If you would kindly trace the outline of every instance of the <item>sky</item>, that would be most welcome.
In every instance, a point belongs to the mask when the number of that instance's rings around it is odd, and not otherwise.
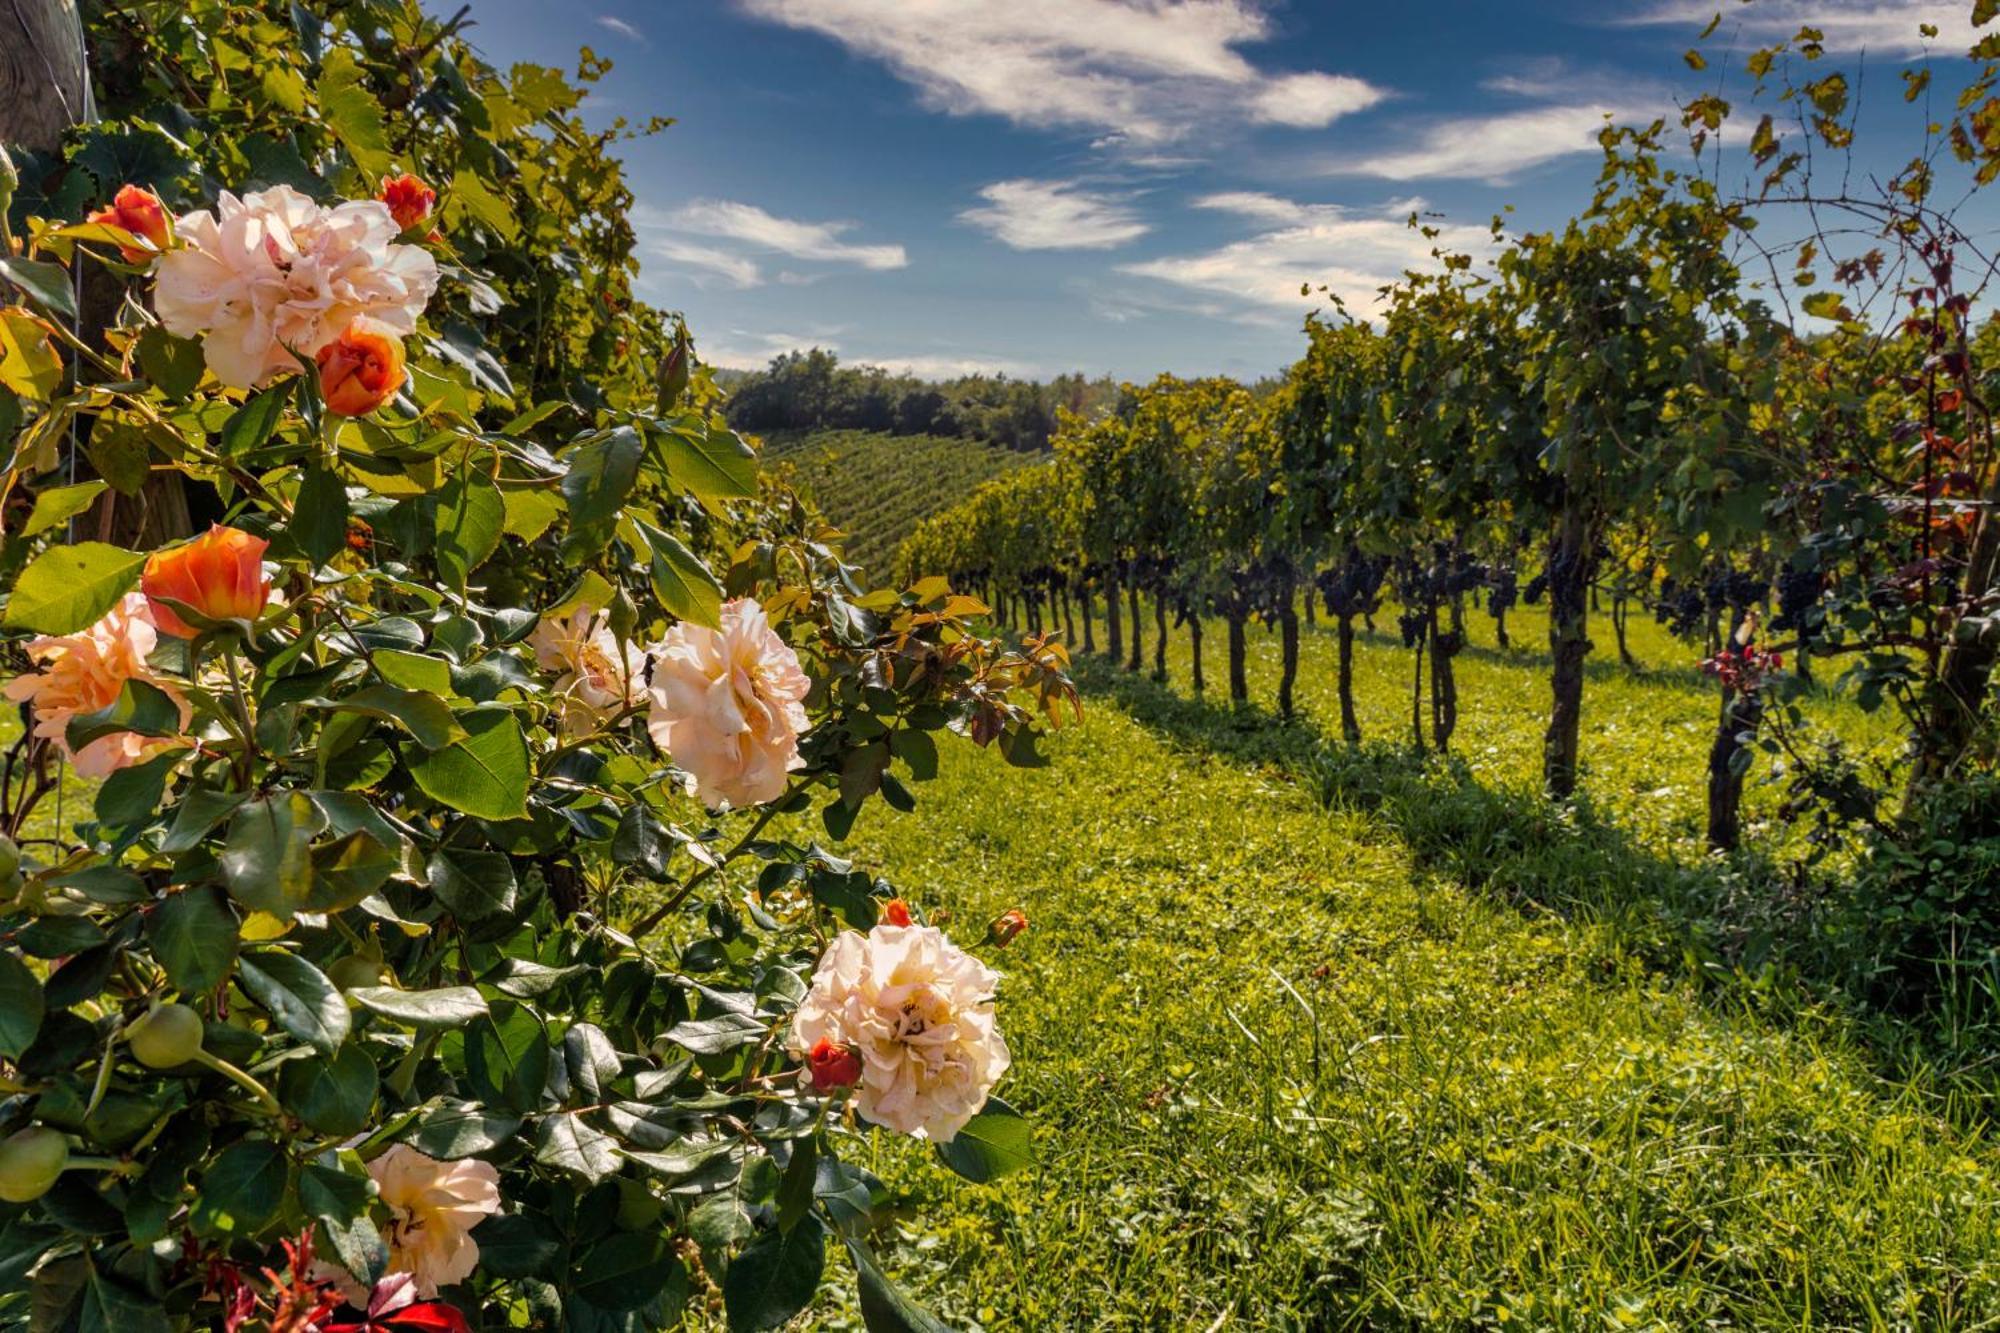
[[[1968,3],[1940,0],[1011,0],[472,0],[470,40],[492,61],[571,65],[585,44],[616,63],[584,108],[593,123],[674,116],[672,128],[624,146],[647,300],[685,313],[710,364],[751,368],[786,350],[825,346],[842,358],[938,377],[978,371],[1040,377],[1071,370],[1142,380],[1162,371],[1258,378],[1297,359],[1304,313],[1325,306],[1324,285],[1365,315],[1381,285],[1427,260],[1434,243],[1407,226],[1417,211],[1454,247],[1482,253],[1492,216],[1511,206],[1510,230],[1553,227],[1587,205],[1600,159],[1594,136],[1607,118],[1644,124],[1701,91],[1743,92],[1742,55],[1811,21],[1825,33],[1834,59],[1861,70],[1860,144],[1884,163],[1908,158],[1923,120],[1901,101],[1899,71],[1924,54],[1919,23],[1938,24],[1937,52],[1953,57],[1969,46]],[[1699,73],[1683,58],[1721,5],[1723,16]]]

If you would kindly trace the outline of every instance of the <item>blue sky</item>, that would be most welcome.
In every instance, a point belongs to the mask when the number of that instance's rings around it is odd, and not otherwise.
[[[1847,64],[1866,54],[1861,143],[1885,162],[1908,157],[1922,120],[1901,104],[1896,71],[1919,52],[1918,23],[1939,23],[1941,51],[1964,51],[1968,4],[1935,0],[1369,0],[473,0],[473,40],[492,60],[571,64],[581,44],[617,61],[587,109],[595,120],[674,115],[676,126],[626,147],[643,253],[643,295],[688,315],[708,361],[750,367],[792,347],[830,346],[844,358],[937,375],[983,370],[1038,376],[1074,369],[1140,379],[1162,370],[1258,377],[1297,357],[1304,284],[1327,284],[1364,309],[1377,285],[1425,259],[1430,245],[1404,224],[1421,207],[1468,249],[1483,244],[1491,215],[1510,204],[1520,227],[1555,225],[1588,202],[1603,115],[1647,121],[1724,75],[1742,84],[1740,54],[1813,20]],[[1696,75],[1681,58],[1721,4],[1727,13],[1706,53],[1739,52]]]

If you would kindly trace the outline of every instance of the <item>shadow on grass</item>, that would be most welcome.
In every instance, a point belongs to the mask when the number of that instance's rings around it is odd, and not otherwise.
[[[1684,864],[1644,846],[1581,792],[1569,802],[1552,802],[1538,791],[1489,786],[1450,756],[1415,756],[1407,746],[1379,741],[1350,746],[1307,714],[1285,720],[1258,704],[1231,705],[1225,697],[1192,698],[1103,661],[1079,656],[1077,680],[1087,694],[1108,701],[1167,743],[1248,765],[1277,767],[1326,809],[1365,812],[1398,838],[1417,867],[1533,914],[1585,921],[1608,930],[1613,943],[1660,971],[1689,976],[1716,1007],[1780,1022],[1797,1021],[1806,1009],[1839,1011],[1856,1043],[1885,1078],[1929,1083],[1934,1074],[1951,1119],[1988,1114],[1999,1091],[1991,1076],[1974,1073],[1992,1054],[1944,1047],[1923,1016],[1887,1011],[1859,999],[1848,985],[1858,942],[1843,939],[1823,900],[1778,865],[1751,852]]]

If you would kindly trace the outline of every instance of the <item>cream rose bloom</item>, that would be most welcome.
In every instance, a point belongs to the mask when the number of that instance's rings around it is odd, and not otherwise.
[[[124,731],[102,737],[71,753],[66,737],[67,726],[74,716],[99,710],[117,700],[127,679],[140,679],[161,687],[179,706],[181,726],[186,727],[192,712],[180,693],[156,676],[146,661],[158,643],[158,633],[145,595],[130,592],[104,617],[77,635],[37,637],[26,644],[26,652],[43,670],[16,677],[3,688],[6,698],[32,705],[35,735],[52,743],[80,777],[95,779],[141,762],[177,742]]]
[[[691,778],[696,795],[713,810],[726,804],[738,809],[776,799],[785,791],[788,773],[802,766],[797,743],[808,722],[802,703],[811,686],[794,652],[771,627],[761,607],[752,599],[736,599],[722,607],[720,631],[685,623],[674,626],[652,650],[650,735]]]
[[[607,616],[584,604],[567,617],[542,617],[528,641],[542,670],[559,674],[555,683],[564,731],[573,734],[586,731],[626,706],[643,703],[647,698],[643,651],[629,643],[621,646],[609,627]]]
[[[1000,977],[932,927],[877,925],[866,935],[847,930],[837,936],[818,965],[809,993],[797,1012],[788,1046],[803,1058],[823,1039],[858,1053],[863,1065],[855,1106],[869,1121],[900,1132],[947,1143],[982,1108],[992,1087],[1011,1064],[1010,1051],[996,1026],[992,997]]]
[[[399,1143],[368,1163],[368,1171],[377,1183],[380,1201],[389,1208],[393,1221],[386,1238],[390,1248],[389,1273],[411,1273],[417,1296],[428,1299],[469,1276],[478,1263],[479,1249],[468,1233],[485,1218],[500,1211],[499,1175],[492,1165],[479,1160],[440,1161]]]
[[[297,371],[359,317],[369,317],[398,335],[409,336],[439,281],[435,259],[421,247],[394,243],[400,232],[387,206],[378,200],[348,201],[327,209],[290,187],[282,185],[241,197],[223,191],[216,210],[188,212],[175,225],[179,244],[161,258],[155,294],[156,311],[167,330],[185,337],[202,337],[207,366],[225,384],[250,389],[278,375]]]

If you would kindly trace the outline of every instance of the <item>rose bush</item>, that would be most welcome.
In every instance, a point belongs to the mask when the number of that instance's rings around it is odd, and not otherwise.
[[[206,7],[92,27],[100,101],[114,117],[23,166],[0,239],[0,577],[12,698],[24,724],[0,771],[0,1326],[93,1330],[661,1329],[710,1304],[737,1330],[777,1327],[811,1302],[832,1241],[848,1247],[873,1328],[936,1327],[886,1281],[868,1246],[882,1187],[847,1150],[873,1133],[921,1134],[949,1167],[983,1181],[1027,1160],[1022,1121],[990,1092],[1009,1062],[994,1008],[1000,978],[810,832],[840,840],[871,801],[907,810],[950,730],[1030,764],[1036,728],[1073,701],[1060,647],[988,638],[980,605],[937,580],[867,592],[809,506],[759,474],[753,450],[724,426],[685,327],[632,300],[628,194],[555,70],[494,71],[413,3]],[[142,540],[178,504],[206,531]],[[185,100],[249,67],[241,101]]]

